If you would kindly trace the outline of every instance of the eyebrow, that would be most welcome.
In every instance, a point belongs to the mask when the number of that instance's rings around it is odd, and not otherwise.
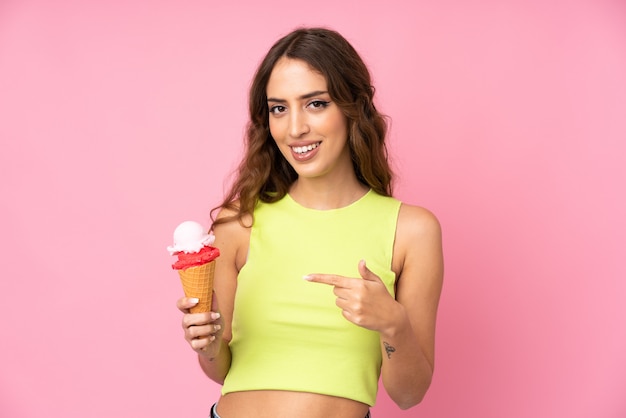
[[[317,96],[325,94],[329,94],[328,93],[327,91],[312,91],[314,92],[307,93],[298,97],[299,100],[308,99]],[[286,103],[287,101],[288,100],[278,98],[268,97],[267,100],[269,102]]]

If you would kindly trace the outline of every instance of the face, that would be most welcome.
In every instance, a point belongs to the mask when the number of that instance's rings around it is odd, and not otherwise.
[[[344,176],[347,170],[353,170],[347,139],[348,135],[347,119],[341,110],[331,99],[324,76],[313,70],[305,61],[283,57],[276,64],[270,76],[267,87],[270,132],[281,152],[298,174],[300,179],[326,177],[331,178]]]

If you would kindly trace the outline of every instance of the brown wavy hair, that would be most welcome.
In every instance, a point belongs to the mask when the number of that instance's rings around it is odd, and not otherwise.
[[[212,216],[217,209],[230,209],[236,215],[215,219],[213,225],[237,220],[243,224],[243,216],[251,215],[258,200],[271,203],[282,199],[297,178],[297,174],[279,150],[269,131],[269,113],[267,101],[266,88],[273,69],[278,60],[283,57],[302,60],[325,77],[330,97],[344,113],[348,120],[350,153],[357,180],[382,195],[391,196],[393,175],[388,160],[388,153],[385,143],[387,128],[386,117],[377,111],[373,102],[375,89],[371,84],[371,76],[364,62],[350,43],[336,31],[323,28],[299,28],[280,39],[272,46],[255,73],[249,93],[249,120],[245,137],[245,154],[236,172],[236,177],[222,204],[211,211]]]

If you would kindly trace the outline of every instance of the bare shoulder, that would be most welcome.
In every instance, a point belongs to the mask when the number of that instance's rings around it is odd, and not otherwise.
[[[399,277],[424,269],[435,269],[442,264],[442,232],[439,220],[431,211],[423,207],[411,205],[403,203],[399,211],[396,233],[396,241],[394,247],[394,270]]]
[[[219,249],[224,258],[232,260],[235,264],[238,270],[244,265],[249,245],[250,233],[250,227],[252,220],[252,215],[245,215],[241,222],[235,219],[227,219],[237,215],[235,209],[224,208],[219,211],[217,218],[219,220],[225,220],[227,221],[213,226],[213,232],[215,236],[215,244]]]
[[[441,237],[441,226],[439,221],[435,215],[428,209],[418,206],[411,205],[403,203],[401,206],[398,218],[397,233],[397,238],[416,239],[436,239]]]

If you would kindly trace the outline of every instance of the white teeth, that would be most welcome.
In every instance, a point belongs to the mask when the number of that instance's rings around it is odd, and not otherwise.
[[[310,151],[318,147],[319,143],[318,141],[318,143],[307,145],[309,146],[297,147],[292,147],[293,151],[297,153],[298,154],[302,154],[306,152]]]

